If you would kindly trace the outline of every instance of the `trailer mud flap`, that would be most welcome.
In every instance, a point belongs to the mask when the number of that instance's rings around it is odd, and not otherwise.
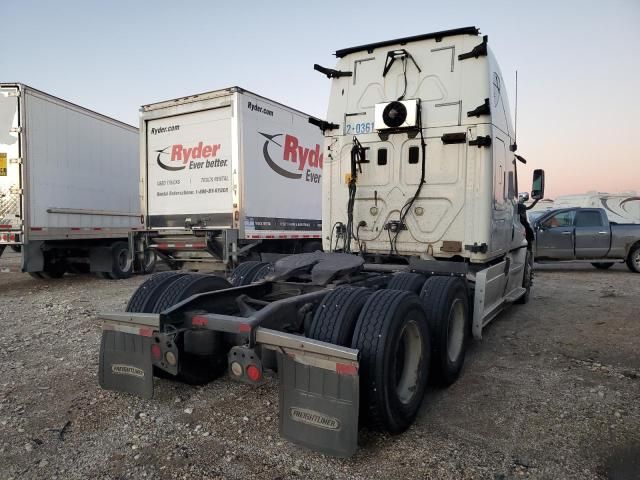
[[[99,372],[99,383],[102,388],[134,394],[146,398],[151,398],[153,394],[153,367],[151,357],[151,337],[144,336],[112,330],[103,330],[100,353]]]
[[[280,402],[280,433],[284,438],[318,451],[335,456],[346,457],[353,455],[357,448],[359,395],[359,378],[356,367],[351,368],[339,373],[340,369],[331,370],[317,366],[313,366],[284,354],[278,353],[278,367],[280,382],[279,398]]]

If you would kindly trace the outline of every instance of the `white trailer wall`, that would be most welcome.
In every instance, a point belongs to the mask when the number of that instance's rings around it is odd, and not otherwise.
[[[28,174],[28,205],[29,223],[32,228],[109,228],[127,229],[140,226],[138,140],[137,129],[31,89],[26,89],[24,103],[26,110],[26,156],[25,167]],[[85,211],[80,213],[53,213],[66,210]]]

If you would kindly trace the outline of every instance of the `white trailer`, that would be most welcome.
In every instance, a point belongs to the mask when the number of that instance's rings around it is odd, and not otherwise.
[[[620,223],[640,223],[640,196],[635,192],[626,192],[615,194],[591,191],[584,194],[568,195],[558,196],[553,203],[553,208],[569,208],[573,207],[592,208],[602,208],[606,212],[609,222]]]
[[[149,247],[174,268],[207,269],[223,269],[244,259],[257,259],[266,254],[298,253],[321,249],[321,189],[323,158],[323,138],[321,130],[311,122],[308,115],[237,87],[142,106],[140,120],[140,157],[142,204],[146,231],[136,237],[136,249],[140,255]]]
[[[139,167],[137,156],[138,129],[134,127],[19,83],[1,83],[0,88],[0,256],[7,245],[22,252],[22,271],[37,277],[61,277],[66,271],[83,272],[92,271],[116,278],[129,276],[133,269],[127,241],[129,231],[142,228],[138,185]]]

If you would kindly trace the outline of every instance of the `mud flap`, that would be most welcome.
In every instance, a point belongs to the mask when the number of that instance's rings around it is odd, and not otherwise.
[[[346,457],[353,455],[357,448],[359,395],[359,378],[356,367],[340,374],[335,371],[301,362],[287,355],[278,353],[278,367],[280,383],[279,395],[280,411],[280,433],[282,437],[320,452],[335,456]]]
[[[99,383],[102,388],[134,394],[146,398],[151,398],[153,394],[153,369],[151,355],[151,337],[144,336],[112,330],[103,330],[100,353],[99,372]]]

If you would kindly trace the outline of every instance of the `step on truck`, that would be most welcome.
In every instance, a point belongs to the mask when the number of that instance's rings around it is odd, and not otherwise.
[[[125,312],[105,314],[98,375],[101,387],[151,397],[155,374],[189,383],[206,383],[225,373],[235,380],[256,386],[264,381],[266,370],[276,371],[279,384],[280,435],[292,441],[331,455],[348,456],[356,452],[359,427],[364,426],[396,434],[404,431],[414,422],[428,383],[442,387],[452,384],[460,376],[470,336],[479,340],[486,325],[511,303],[528,301],[532,275],[532,234],[523,206],[517,203],[518,184],[516,146],[504,81],[486,40],[474,26],[338,50],[336,68],[314,67],[332,80],[327,119],[319,124],[325,133],[323,181],[323,251],[283,257],[274,263],[241,264],[228,282],[220,278],[168,272],[152,277],[134,293]],[[532,198],[543,197],[544,171],[534,171]]]
[[[324,155],[322,131],[309,121],[308,115],[238,87],[234,87],[142,106],[140,118],[140,159],[142,202],[145,231],[135,233],[132,240],[140,261],[144,261],[144,252],[151,250],[172,268],[199,271],[228,270],[244,260],[255,261],[279,255],[321,250],[321,186]]]
[[[129,250],[129,232],[142,228],[139,191],[138,129],[134,127],[19,83],[0,83],[0,257],[7,247],[21,253],[21,270],[37,278],[58,278],[69,272],[79,273],[92,272],[111,278],[123,278],[132,274],[135,266]],[[138,266],[140,270],[152,267],[147,253],[147,264]],[[0,264],[0,271],[11,270]]]

